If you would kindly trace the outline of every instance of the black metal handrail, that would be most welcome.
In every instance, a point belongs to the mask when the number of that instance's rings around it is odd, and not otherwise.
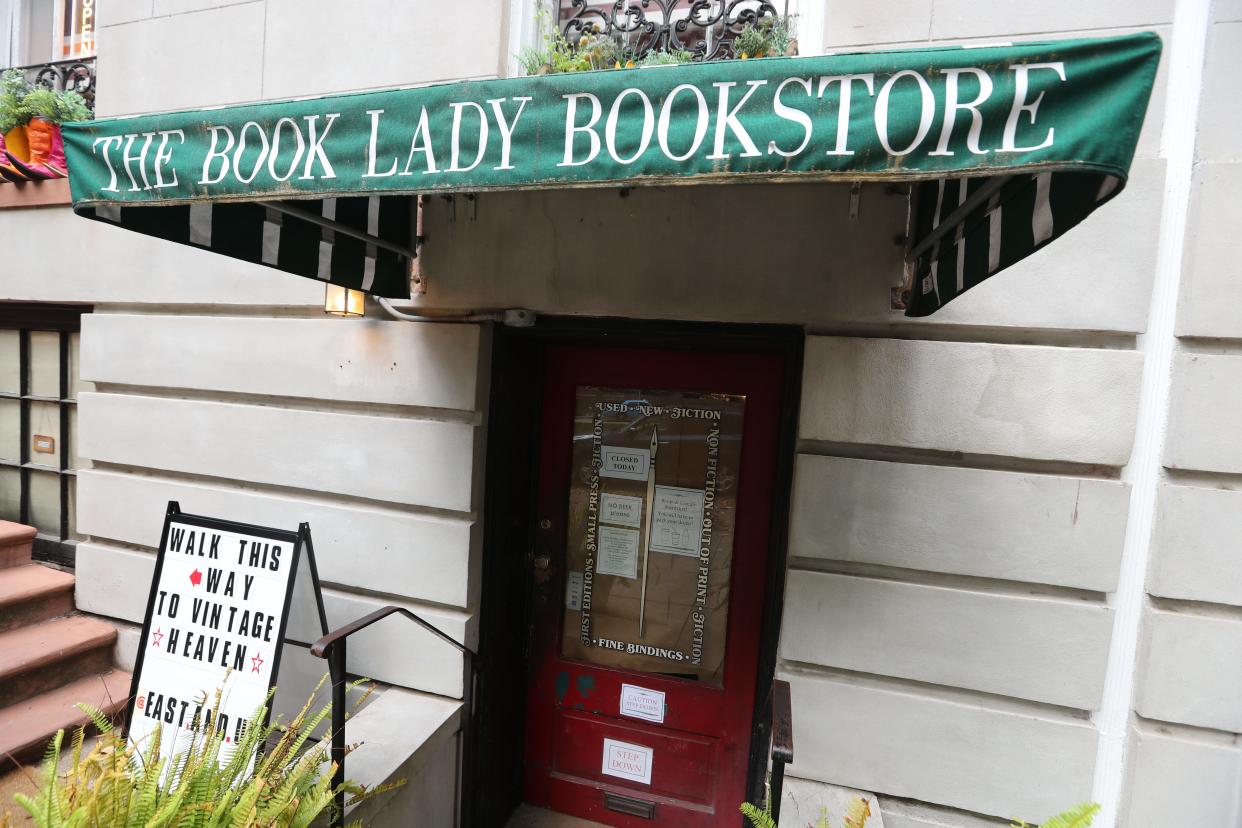
[[[774,823],[779,823],[785,765],[793,761],[793,739],[790,685],[784,680],[774,680],[770,693],[771,739],[770,757],[772,762],[770,781],[769,799],[771,815]]]
[[[401,607],[388,605],[325,635],[310,647],[311,655],[327,659],[332,687],[332,741],[331,756],[335,766],[332,783],[335,792],[335,811],[331,823],[334,828],[344,826],[345,793],[342,789],[345,778],[345,713],[347,680],[346,671],[346,644],[348,637],[393,614],[403,615],[463,654],[464,669],[463,682],[463,709],[461,749],[459,767],[464,778],[466,767],[465,754],[470,742],[469,735],[473,709],[474,681],[474,652],[413,612]],[[461,825],[469,824],[466,813],[468,803],[463,796]]]

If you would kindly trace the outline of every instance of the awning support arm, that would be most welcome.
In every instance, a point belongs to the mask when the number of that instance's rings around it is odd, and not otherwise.
[[[256,202],[267,208],[331,230],[337,233],[350,237],[389,251],[410,259],[416,258],[417,254],[414,249],[393,243],[379,237],[370,235],[351,226],[281,202],[271,201]]]
[[[907,262],[914,262],[943,236],[952,231],[975,209],[998,191],[1015,176],[996,176],[988,179],[981,187],[954,210],[927,235],[910,248],[905,257]]]

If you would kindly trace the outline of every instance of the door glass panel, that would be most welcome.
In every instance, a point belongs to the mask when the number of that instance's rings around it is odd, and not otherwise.
[[[78,453],[78,406],[69,404],[68,408],[69,433],[64,437],[69,455],[69,468],[76,470],[89,468],[93,465],[90,460],[82,458]]]
[[[76,476],[68,476],[67,482],[68,492],[67,502],[68,518],[68,539],[81,540],[81,536],[77,533],[76,522]]]
[[[60,454],[62,447],[60,428],[60,407],[58,403],[31,401],[30,406],[30,441],[28,458],[32,464],[56,469],[60,469]]]
[[[616,668],[675,676],[719,686],[722,682],[737,485],[745,398],[734,395],[578,387],[576,397],[567,534],[565,608],[561,648],[564,657]]]
[[[20,393],[20,332],[15,330],[0,330],[0,393],[15,394]]]
[[[56,538],[60,538],[60,475],[55,472],[30,471],[29,475],[30,495],[30,522],[41,532]]]
[[[0,467],[0,519],[16,522],[20,521],[20,490],[21,482],[19,469],[7,467]]]
[[[15,462],[20,460],[21,421],[20,417],[21,403],[16,400],[0,399],[0,460]]]
[[[29,386],[31,395],[53,398],[60,398],[60,336],[59,332],[31,331],[29,335],[30,347]]]

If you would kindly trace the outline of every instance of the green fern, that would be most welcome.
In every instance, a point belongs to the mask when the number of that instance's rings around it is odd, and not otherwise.
[[[272,724],[261,727],[272,694],[254,714],[240,738],[228,748],[233,751],[222,764],[221,757],[225,736],[218,725],[222,694],[217,691],[209,706],[205,695],[199,701],[209,710],[203,720],[193,720],[187,744],[171,757],[160,757],[160,729],[143,745],[130,745],[96,708],[80,705],[101,735],[93,748],[83,755],[84,727],[71,736],[69,769],[58,773],[65,733],[61,730],[48,746],[42,769],[42,786],[34,796],[16,795],[14,799],[40,828],[307,828],[332,808],[337,790],[330,784],[335,767],[329,760],[327,742],[310,742],[313,732],[331,714],[328,706],[312,709],[313,695],[288,725]],[[342,788],[353,804],[404,784],[403,780],[366,791],[352,782]],[[7,818],[0,816],[0,828],[7,826]]]
[[[762,809],[750,803],[743,803],[740,807],[741,812],[747,817],[755,828],[777,828],[776,824],[771,815],[769,807],[766,804]]]
[[[1038,828],[1087,828],[1101,809],[1101,805],[1094,803],[1081,803],[1039,824]],[[1035,828],[1023,821],[1014,821],[1012,828]]]
[[[861,797],[855,797],[847,808],[841,828],[864,828],[872,815],[868,801]],[[771,815],[770,802],[767,802],[762,809],[750,803],[743,803],[740,807],[741,811],[751,822],[754,828],[778,828]],[[808,828],[833,828],[827,807],[821,807],[819,816],[813,826],[808,823]]]

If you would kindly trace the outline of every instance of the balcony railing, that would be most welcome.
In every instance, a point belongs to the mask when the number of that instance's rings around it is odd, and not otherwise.
[[[608,36],[619,42],[628,56],[639,61],[652,51],[688,51],[696,62],[736,57],[733,42],[746,26],[789,17],[768,0],[603,0],[560,0],[558,22],[561,33],[573,44],[583,36],[596,33]]]
[[[17,67],[24,71],[28,82],[45,86],[56,91],[70,90],[80,93],[93,113],[95,104],[96,68],[96,58],[85,58],[56,61],[22,67]]]

